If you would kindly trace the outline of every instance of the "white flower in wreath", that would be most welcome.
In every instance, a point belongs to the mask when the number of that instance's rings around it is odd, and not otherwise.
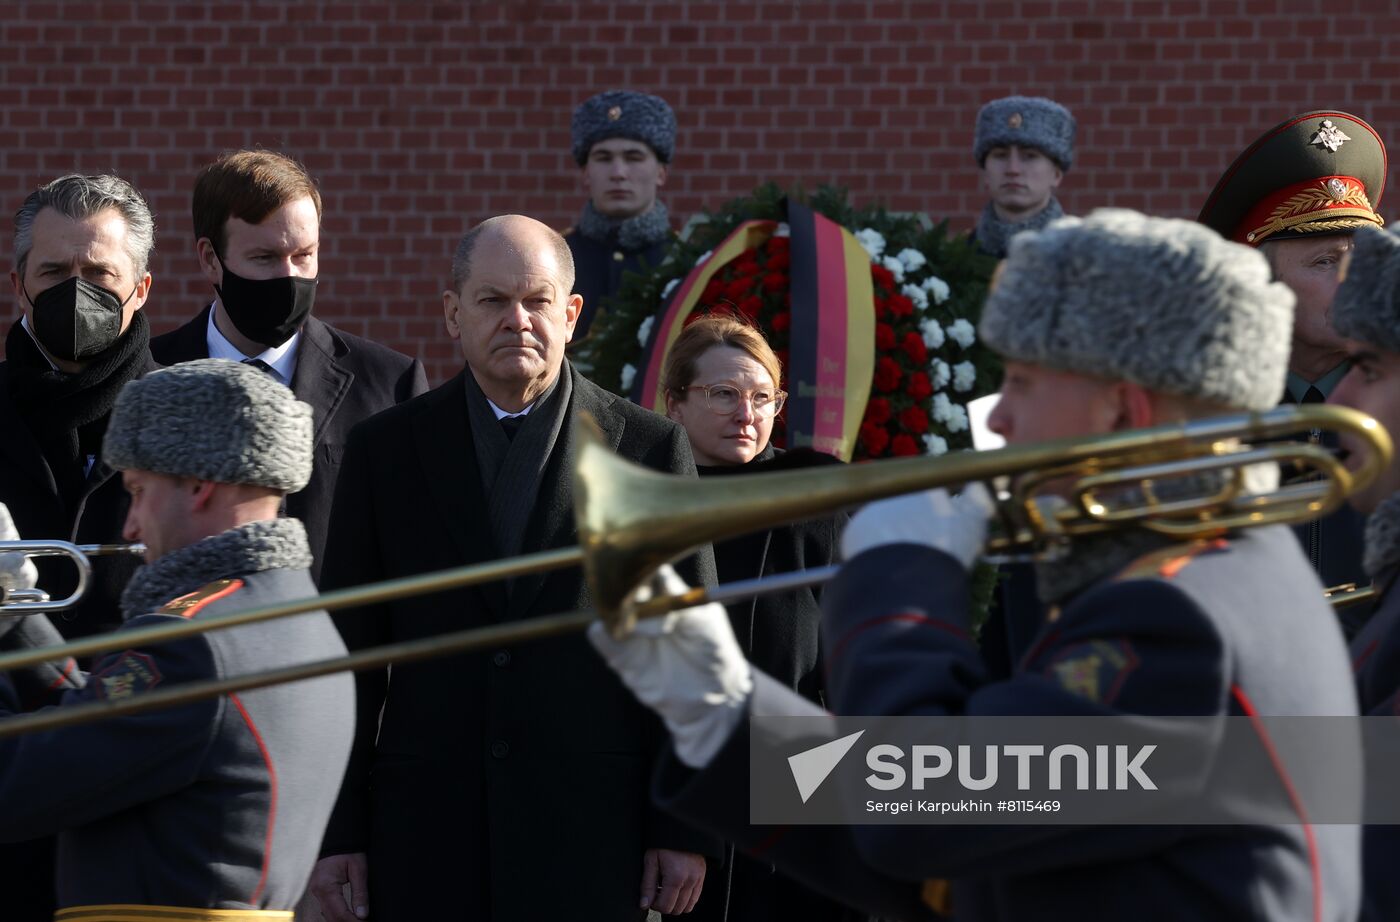
[[[945,393],[939,393],[934,396],[931,416],[935,421],[944,424],[949,432],[958,432],[968,429],[968,415],[966,410],[963,406],[953,403]]]
[[[925,318],[919,326],[925,345],[930,349],[937,349],[942,347],[945,341],[945,334],[941,326],[935,318]]]
[[[947,362],[935,358],[932,363],[930,375],[931,379],[931,383],[935,390],[941,389],[947,386],[951,378],[951,372],[950,367]]]
[[[971,390],[976,380],[976,368],[970,361],[964,361],[952,367],[953,374],[952,385],[955,391],[964,392]]]
[[[935,304],[941,304],[947,301],[950,295],[950,288],[944,280],[935,276],[930,276],[921,284],[925,291],[932,297]]]
[[[945,439],[936,434],[928,433],[923,436],[923,440],[925,445],[925,452],[930,455],[936,456],[944,454],[948,451],[948,445]]]
[[[714,250],[707,250],[696,259],[695,266],[703,265],[711,256]]]
[[[921,287],[911,284],[905,284],[901,289],[901,293],[910,299],[918,310],[925,310],[928,306],[928,300],[927,295]]]
[[[774,232],[773,237],[791,237],[791,229],[789,224],[785,222],[780,222]]]
[[[904,267],[905,271],[911,273],[916,272],[927,264],[927,259],[922,252],[913,248],[905,248],[898,253],[897,258]]]
[[[640,346],[644,348],[647,344],[651,330],[654,324],[655,316],[649,316],[643,320],[638,329],[637,334],[637,338]]]
[[[632,364],[627,364],[623,366],[620,375],[620,386],[623,391],[630,391],[635,378],[637,369]]]
[[[967,430],[969,426],[969,419],[965,406],[955,404],[951,406],[948,418],[945,423],[949,432],[958,432]]]
[[[859,241],[869,254],[872,262],[878,261],[883,254],[886,244],[884,237],[877,231],[871,228],[865,228],[856,232],[854,236]]]
[[[947,328],[947,334],[963,348],[969,348],[976,340],[975,329],[966,318],[960,318]]]
[[[681,281],[680,277],[672,279],[664,288],[661,294],[662,302],[669,298],[671,294],[679,285]]]
[[[902,283],[904,278],[904,266],[899,260],[893,257],[884,257],[880,262],[892,275],[896,284]]]

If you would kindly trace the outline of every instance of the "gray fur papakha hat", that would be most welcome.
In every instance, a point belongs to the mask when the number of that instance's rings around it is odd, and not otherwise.
[[[573,155],[580,166],[584,165],[594,144],[613,138],[624,138],[639,141],[648,145],[662,164],[669,163],[673,155],[677,126],[676,118],[670,106],[661,97],[630,91],[613,90],[596,95],[580,105],[573,114],[571,126]]]
[[[980,109],[977,117],[974,156],[979,167],[984,166],[987,153],[994,147],[1012,145],[1035,148],[1056,162],[1061,170],[1068,171],[1073,161],[1076,122],[1067,108],[1047,98],[1039,97],[1010,96],[988,102]]]
[[[290,389],[255,367],[224,359],[203,359],[161,369],[126,384],[115,403],[103,442],[103,461],[116,470],[134,469],[224,483],[259,485],[290,493],[303,489],[312,473],[313,417],[311,406],[296,399]]]
[[[1354,247],[1350,255],[1344,279],[1338,289],[1331,310],[1331,321],[1336,330],[1346,338],[1362,341],[1386,351],[1400,353],[1400,238],[1393,233],[1372,226],[1363,226],[1356,230],[1353,237]]]
[[[1068,371],[1131,381],[1151,390],[1214,402],[1233,408],[1262,411],[1276,406],[1283,392],[1292,331],[1294,295],[1284,283],[1274,282],[1263,254],[1227,240],[1192,220],[1153,218],[1125,209],[1100,209],[1083,218],[1062,218],[1039,230],[1016,234],[983,311],[979,330],[986,344],[1009,359]]]

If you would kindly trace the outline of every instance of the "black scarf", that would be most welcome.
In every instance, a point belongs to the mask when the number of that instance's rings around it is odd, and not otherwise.
[[[1022,222],[1006,222],[998,216],[993,203],[988,202],[981,215],[974,233],[977,245],[982,251],[1000,259],[1007,257],[1011,239],[1014,235],[1029,230],[1039,230],[1065,214],[1056,197],[1052,197],[1041,211]]]
[[[469,420],[490,526],[497,550],[504,558],[518,554],[543,481],[543,475],[563,429],[572,395],[571,367],[566,362],[548,389],[536,399],[513,439],[508,439],[469,368],[464,377]]]
[[[89,359],[80,370],[72,374],[55,370],[21,323],[13,323],[5,342],[6,364],[9,388],[16,409],[36,439],[65,503],[71,507],[84,488],[86,457],[99,454],[110,412],[123,386],[154,367],[149,352],[149,325],[143,312],[137,310],[126,332],[109,348]]]

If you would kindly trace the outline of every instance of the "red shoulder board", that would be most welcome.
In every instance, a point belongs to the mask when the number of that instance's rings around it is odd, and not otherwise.
[[[245,584],[239,579],[222,579],[210,583],[196,591],[174,599],[157,610],[157,614],[179,615],[185,618],[191,618],[207,605],[227,597],[240,589]]]

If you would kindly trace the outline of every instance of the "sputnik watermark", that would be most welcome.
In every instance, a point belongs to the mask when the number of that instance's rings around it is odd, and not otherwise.
[[[1002,823],[1205,824],[1400,822],[1400,796],[1377,801],[1363,779],[1400,775],[1400,725],[1345,717],[1286,718],[1006,717],[853,718],[811,715],[800,717],[755,716],[749,722],[750,820],[767,825],[874,823],[998,824]]]
[[[1092,757],[1085,747],[1073,744],[1062,744],[1051,749],[1048,756],[1044,745],[984,745],[980,775],[973,745],[958,745],[954,751],[943,745],[915,745],[908,756],[912,767],[907,771],[902,763],[907,755],[902,748],[887,743],[871,747],[866,754],[866,764],[873,772],[865,779],[872,788],[882,791],[899,790],[908,785],[915,790],[924,790],[927,782],[954,776],[961,787],[971,791],[986,791],[998,785],[1002,758],[1015,760],[1016,790],[1046,789],[1057,792],[1066,788],[1066,762],[1070,762],[1070,786],[1076,790],[1129,790],[1130,782],[1142,790],[1157,790],[1157,786],[1144,771],[1144,764],[1157,747],[1153,743],[1133,748],[1125,745],[1095,745]],[[1045,784],[1032,784],[1033,771],[1045,772]]]

